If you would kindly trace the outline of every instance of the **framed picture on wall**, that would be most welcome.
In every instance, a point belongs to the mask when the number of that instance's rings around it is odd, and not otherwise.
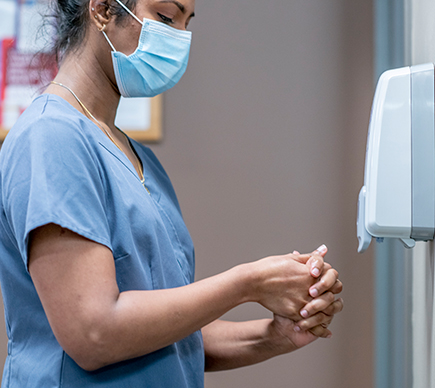
[[[31,101],[41,93],[57,73],[57,66],[55,60],[47,50],[54,32],[49,26],[43,26],[43,15],[48,14],[47,0],[0,0],[0,141],[4,139],[8,132],[22,112],[30,105]],[[121,99],[118,109],[115,124],[134,139],[143,142],[152,142],[159,141],[162,137],[162,100],[161,95],[153,98],[137,98]]]

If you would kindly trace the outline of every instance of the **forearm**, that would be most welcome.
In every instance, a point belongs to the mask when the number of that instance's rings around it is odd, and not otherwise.
[[[258,320],[243,322],[232,322],[217,320],[204,327],[202,331],[204,342],[206,360],[205,371],[217,371],[237,368],[255,364],[296,349],[286,340],[273,335],[272,323],[271,319]]]
[[[74,359],[86,369],[93,370],[117,362],[147,354],[169,345],[195,332],[236,306],[247,301],[247,296],[243,284],[245,280],[244,270],[241,265],[223,273],[187,286],[173,289],[146,291],[132,291],[120,293],[118,298],[101,315],[105,319],[97,319],[80,328],[81,332],[75,338],[74,343],[79,338],[83,339],[84,347],[79,347],[79,354]],[[79,360],[83,354],[84,361]]]

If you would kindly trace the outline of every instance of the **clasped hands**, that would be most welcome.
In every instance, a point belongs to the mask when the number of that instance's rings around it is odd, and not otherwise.
[[[310,254],[301,254],[295,250],[292,254],[281,256],[273,256],[261,260],[256,264],[262,264],[263,281],[258,302],[274,313],[274,319],[272,323],[274,330],[291,341],[297,347],[303,346],[319,337],[329,338],[332,334],[328,328],[335,314],[341,311],[343,307],[343,302],[341,298],[336,299],[336,295],[342,291],[342,284],[338,277],[338,272],[322,259],[327,254],[327,247],[323,245]]]
[[[338,272],[332,268],[330,264],[324,262],[323,259],[327,252],[327,247],[324,244],[311,254],[307,264],[310,269],[310,273],[316,282],[309,288],[308,293],[312,299],[299,311],[300,317],[294,317],[296,324],[293,329],[298,332],[304,330],[308,330],[313,334],[319,337],[329,337],[333,334],[327,329],[332,320],[334,315],[343,309],[343,299],[335,299],[335,295],[342,291],[342,283],[338,278]],[[303,263],[303,255],[296,251],[292,254],[299,255]],[[299,320],[301,316],[303,320]]]

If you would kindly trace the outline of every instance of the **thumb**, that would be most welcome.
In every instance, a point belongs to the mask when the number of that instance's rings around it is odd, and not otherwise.
[[[324,263],[323,258],[326,254],[328,250],[326,246],[324,244],[312,252],[312,257],[308,260],[307,264],[308,264],[310,268],[310,272],[313,277],[318,278],[322,272]]]
[[[325,244],[322,244],[321,246],[314,251],[313,250],[312,255],[319,255],[323,257],[325,256],[328,250],[328,249]]]

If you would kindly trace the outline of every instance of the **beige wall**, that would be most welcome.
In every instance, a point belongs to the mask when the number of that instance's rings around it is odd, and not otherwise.
[[[373,262],[370,254],[356,255],[355,219],[357,194],[362,185],[366,136],[373,91],[372,8],[371,1],[363,0],[342,1],[332,0],[253,0],[223,1],[197,0],[197,19],[192,21],[193,47],[188,72],[177,87],[165,95],[165,140],[153,148],[168,171],[177,190],[185,218],[195,243],[197,256],[197,278],[202,278],[224,270],[238,263],[295,249],[308,252],[324,242],[330,247],[329,260],[338,268],[345,285],[345,310],[333,323],[334,337],[329,341],[320,341],[297,353],[270,361],[264,364],[235,371],[207,375],[206,388],[275,387],[367,388],[373,386]],[[229,314],[228,318],[239,320],[270,315],[256,306],[245,306]]]
[[[372,26],[372,4],[366,0],[248,0],[228,1],[197,0],[196,18],[192,21],[193,45],[189,69],[179,85],[165,95],[164,116],[165,137],[162,143],[152,146],[170,175],[177,190],[184,215],[196,245],[198,279],[224,270],[238,263],[293,250],[310,251],[325,242],[330,248],[328,259],[339,271],[345,285],[345,309],[332,325],[334,335],[331,340],[320,340],[303,350],[256,366],[235,371],[210,374],[206,377],[206,388],[320,387],[325,388],[365,388],[373,386],[373,264],[371,254],[356,255],[355,219],[357,194],[362,184],[366,135],[373,89]],[[270,315],[253,304],[232,311],[226,318],[239,320]],[[1,349],[6,352],[5,334]]]

